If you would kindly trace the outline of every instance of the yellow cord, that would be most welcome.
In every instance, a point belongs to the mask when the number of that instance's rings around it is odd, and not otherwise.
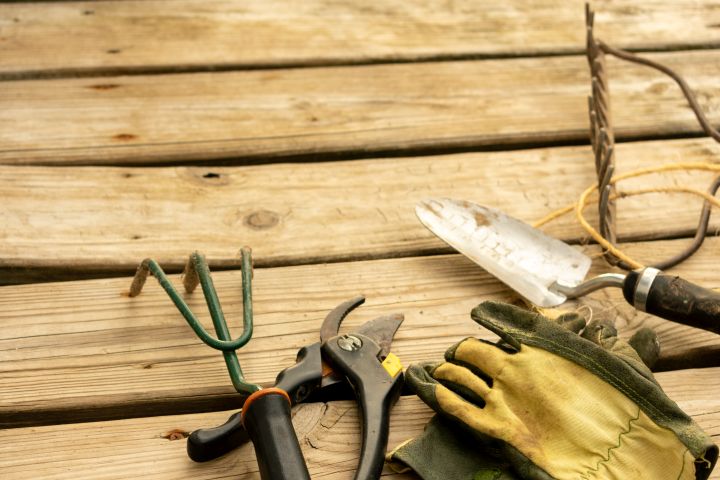
[[[574,210],[577,220],[581,225],[595,241],[617,258],[625,262],[634,269],[643,268],[643,264],[634,260],[612,244],[597,231],[584,217],[583,210],[587,207],[589,196],[598,189],[597,184],[589,187],[581,194],[577,203],[559,209],[549,214],[533,224],[534,227],[539,227],[553,220]],[[626,179],[656,173],[680,170],[690,171],[694,170],[720,172],[720,164],[697,162],[689,162],[685,163],[672,163],[657,167],[651,167],[634,170],[612,178],[609,183],[614,184]],[[713,196],[706,192],[688,187],[658,187],[619,193],[610,198],[613,199],[622,198],[635,195],[660,192],[679,193],[687,193],[700,196],[716,207],[720,207],[720,202]]]

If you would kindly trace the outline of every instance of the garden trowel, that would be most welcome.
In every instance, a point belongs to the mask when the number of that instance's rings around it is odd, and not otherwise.
[[[605,287],[622,288],[625,299],[637,309],[676,322],[720,333],[720,294],[649,267],[633,271],[626,274],[608,273],[584,281],[592,260],[573,247],[497,210],[469,202],[449,199],[428,199],[416,205],[416,213],[421,222],[437,236],[495,276],[528,300],[541,307],[557,306],[570,298],[575,298]]]

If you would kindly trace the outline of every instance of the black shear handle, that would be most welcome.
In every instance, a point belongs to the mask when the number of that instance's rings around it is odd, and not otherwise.
[[[291,421],[291,404],[289,396],[283,389],[271,388],[258,391],[249,397],[244,406],[242,413],[242,422],[254,446],[261,477],[264,480],[310,480],[310,476]]]
[[[354,480],[377,480],[381,474],[388,442],[390,417],[390,411],[397,401],[401,391],[404,377],[401,371],[393,377],[387,372],[378,359],[379,348],[368,347],[373,341],[362,335],[356,334],[362,341],[363,347],[359,349],[347,350],[339,346],[336,339],[329,340],[323,347],[337,369],[345,374],[355,390],[362,419],[363,436],[360,457]]]
[[[363,436],[360,459],[354,480],[375,480],[380,478],[387,448],[389,433],[389,418],[391,409],[397,401],[403,382],[403,374],[399,373],[391,383],[384,384],[379,389],[377,385],[363,385],[359,394],[359,406],[362,418]]]

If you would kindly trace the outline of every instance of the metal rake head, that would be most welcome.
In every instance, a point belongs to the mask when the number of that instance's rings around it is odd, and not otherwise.
[[[599,223],[601,235],[613,245],[617,244],[615,199],[617,195],[612,179],[615,168],[615,138],[611,111],[609,87],[605,57],[611,55],[622,60],[646,66],[662,72],[676,82],[705,133],[720,143],[720,132],[710,124],[687,82],[672,69],[655,61],[611,46],[594,36],[594,12],[586,3],[586,52],[591,74],[591,94],[588,99],[590,127],[590,139],[595,159],[599,197]],[[685,249],[674,256],[653,264],[654,268],[664,270],[681,262],[693,254],[702,244],[707,231],[711,207],[711,203],[705,200],[694,239]],[[607,251],[604,256],[609,263],[628,270],[633,268]],[[720,177],[717,177],[709,188],[709,193],[713,196],[720,187]]]

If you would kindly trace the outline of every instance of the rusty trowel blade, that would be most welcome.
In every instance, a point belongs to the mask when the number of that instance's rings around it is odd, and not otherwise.
[[[469,202],[443,198],[426,200],[416,205],[416,213],[421,222],[436,235],[530,301],[539,306],[548,307],[559,305],[566,300],[565,296],[549,289],[556,282],[571,286],[581,283],[590,268],[591,259],[574,248],[549,236],[521,221],[506,215],[498,210]]]

